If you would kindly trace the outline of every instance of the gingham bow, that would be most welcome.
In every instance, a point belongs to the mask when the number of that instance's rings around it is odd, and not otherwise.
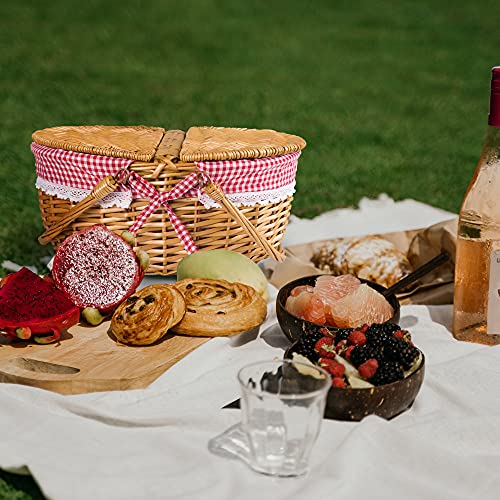
[[[186,251],[189,254],[196,252],[197,248],[191,236],[188,231],[167,202],[183,197],[190,191],[196,188],[198,184],[198,177],[196,173],[192,173],[187,176],[168,192],[163,192],[159,193],[154,187],[134,172],[130,172],[133,181],[140,183],[142,188],[141,193],[144,198],[150,198],[151,200],[147,206],[143,209],[129,230],[131,233],[136,234],[137,232],[152,214],[162,205],[167,212],[171,223],[179,238],[183,244]]]

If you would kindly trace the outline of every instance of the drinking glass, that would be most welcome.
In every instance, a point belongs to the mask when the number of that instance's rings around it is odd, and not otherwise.
[[[320,367],[289,360],[277,360],[252,363],[242,368],[237,374],[241,389],[241,404],[242,416],[241,427],[247,437],[249,453],[248,462],[251,468],[259,472],[275,476],[297,476],[307,472],[310,453],[319,433],[324,412],[326,397],[331,384],[331,376]]]

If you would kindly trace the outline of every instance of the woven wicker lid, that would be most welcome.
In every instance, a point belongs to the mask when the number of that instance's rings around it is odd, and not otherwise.
[[[306,146],[305,140],[297,136],[266,129],[227,128],[217,127],[191,127],[187,133],[180,154],[180,160],[187,162],[214,160],[223,160],[247,158],[257,158],[282,155],[287,153],[299,151]]]
[[[32,136],[33,141],[42,145],[66,150],[105,156],[125,158],[141,161],[150,161],[155,155],[158,146],[164,136],[165,130],[160,127],[132,126],[61,126],[35,131]]]

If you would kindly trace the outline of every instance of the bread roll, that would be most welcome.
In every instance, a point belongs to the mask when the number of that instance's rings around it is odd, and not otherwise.
[[[149,345],[162,338],[172,326],[181,321],[186,309],[183,296],[177,289],[169,285],[159,284],[146,287],[138,291],[131,296],[118,307],[113,315],[111,323],[111,330],[118,341],[132,345]]]
[[[178,281],[174,286],[184,297],[186,305],[186,313],[181,322],[171,330],[176,333],[194,336],[229,336],[249,330],[259,326],[264,321],[267,311],[266,303],[255,289],[250,286],[239,283],[231,283],[224,280],[200,279],[186,279]]]
[[[411,266],[405,254],[398,249],[389,241],[377,235],[363,237],[341,238],[329,241],[317,250],[311,259],[315,266],[324,271],[335,275],[352,274],[361,279],[373,281],[385,287],[389,287],[411,272]]]

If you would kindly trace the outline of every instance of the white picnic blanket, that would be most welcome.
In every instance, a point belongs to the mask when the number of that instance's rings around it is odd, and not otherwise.
[[[145,390],[65,396],[17,385],[0,384],[0,466],[9,469],[28,468],[50,499],[200,499],[209,500],[240,499],[367,498],[401,499],[498,499],[500,488],[498,465],[500,457],[500,398],[497,393],[500,376],[500,347],[487,347],[455,341],[450,332],[451,306],[403,306],[401,323],[411,330],[415,343],[426,353],[426,377],[420,393],[410,410],[389,422],[372,415],[358,424],[324,420],[321,434],[311,456],[311,470],[304,478],[278,479],[255,474],[239,461],[213,456],[206,446],[210,439],[239,421],[239,410],[221,410],[221,406],[239,397],[235,373],[246,362],[282,356],[287,342],[276,323],[274,306],[271,302],[268,318],[258,333],[248,333],[229,339],[212,339],[170,369]],[[319,221],[291,221],[286,237],[288,245],[340,235],[393,231],[421,227],[450,218],[452,214],[409,200],[397,203],[381,197],[377,202],[365,200],[359,210],[343,210],[321,215]]]

